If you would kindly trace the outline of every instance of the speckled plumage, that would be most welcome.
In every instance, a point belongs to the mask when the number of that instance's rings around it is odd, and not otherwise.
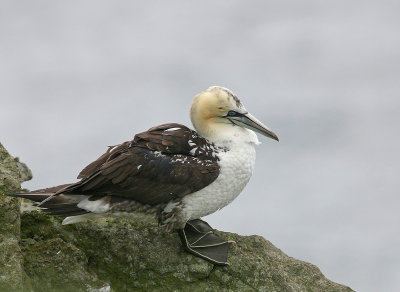
[[[176,200],[172,200],[166,204],[160,204],[153,206],[143,204],[130,200],[121,200],[113,202],[100,198],[97,200],[91,201],[87,199],[81,202],[77,207],[96,213],[104,213],[108,215],[124,215],[133,212],[142,212],[157,215],[161,224],[167,225],[168,230],[181,227],[189,220],[197,219],[210,214],[224,207],[234,200],[240,193],[248,182],[252,174],[255,160],[255,151],[254,146],[259,143],[257,137],[252,131],[238,127],[235,127],[230,139],[218,141],[216,145],[215,149],[224,149],[224,151],[215,152],[210,156],[216,155],[220,169],[218,177],[212,183],[200,190],[187,195]],[[178,156],[179,160],[185,161],[186,157]],[[159,157],[165,157],[163,153],[158,153]],[[71,219],[67,219],[66,222],[71,224]]]
[[[258,143],[257,138],[254,133],[248,130],[237,127],[235,130],[242,132],[242,135],[233,140],[223,142],[222,146],[229,150],[218,154],[219,159],[220,171],[219,175],[216,180],[204,188],[194,193],[185,196],[182,200],[184,206],[183,210],[187,215],[188,220],[197,219],[215,212],[229,204],[238,196],[250,179],[254,166],[256,155],[254,145]]]

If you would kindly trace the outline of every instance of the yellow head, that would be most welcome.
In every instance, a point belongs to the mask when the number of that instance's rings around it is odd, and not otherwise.
[[[238,98],[229,90],[225,88],[217,86],[212,86],[195,97],[191,107],[191,120],[193,125],[199,134],[208,139],[213,140],[219,136],[229,133],[232,128],[237,126],[247,128],[253,130],[278,141],[278,137],[269,129],[254,117],[248,113]]]

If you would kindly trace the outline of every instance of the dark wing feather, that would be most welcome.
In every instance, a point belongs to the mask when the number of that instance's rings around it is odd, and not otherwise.
[[[122,152],[127,150],[128,149],[131,142],[126,142],[119,145],[113,146],[109,146],[109,147],[106,153],[105,153],[101,156],[95,161],[91,163],[82,170],[79,174],[77,178],[79,179],[87,177],[93,174],[98,170],[99,170],[102,165],[109,160],[110,160],[117,156]]]
[[[133,140],[111,148],[97,160],[90,164],[77,177],[83,179],[79,182],[71,185],[62,191],[62,193],[103,195],[108,195],[128,198],[139,202],[153,205],[166,202],[172,199],[180,198],[203,188],[215,180],[219,173],[218,159],[214,151],[222,151],[200,136],[194,131],[180,124],[165,124],[136,135]]]
[[[75,199],[75,200],[68,196],[54,196],[54,194],[58,192],[62,193],[65,189],[69,188],[73,184],[66,184],[57,186],[43,189],[36,190],[31,192],[14,194],[6,194],[9,196],[24,198],[36,202],[34,205],[41,203],[42,210],[40,211],[54,215],[59,215],[64,217],[71,216],[79,215],[84,214],[89,212],[78,207],[77,208],[77,203],[79,200]],[[48,198],[52,198],[51,200]]]

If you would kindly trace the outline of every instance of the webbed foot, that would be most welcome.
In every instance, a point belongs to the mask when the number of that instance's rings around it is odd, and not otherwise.
[[[185,250],[194,255],[212,263],[216,265],[228,265],[227,259],[228,253],[229,248],[232,241],[228,241],[223,239],[212,233],[213,230],[209,224],[199,219],[188,221],[183,229],[179,229],[178,232]]]

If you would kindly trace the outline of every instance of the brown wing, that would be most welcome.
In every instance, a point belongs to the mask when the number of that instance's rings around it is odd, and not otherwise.
[[[108,151],[94,162],[90,164],[79,174],[78,178],[83,178],[80,182],[74,184],[63,190],[63,193],[106,195],[124,197],[148,204],[156,204],[166,202],[175,198],[179,198],[203,188],[215,180],[219,173],[218,159],[215,153],[222,150],[217,148],[195,132],[180,124],[165,124],[136,135],[132,141],[126,142],[114,147],[110,147]]]

